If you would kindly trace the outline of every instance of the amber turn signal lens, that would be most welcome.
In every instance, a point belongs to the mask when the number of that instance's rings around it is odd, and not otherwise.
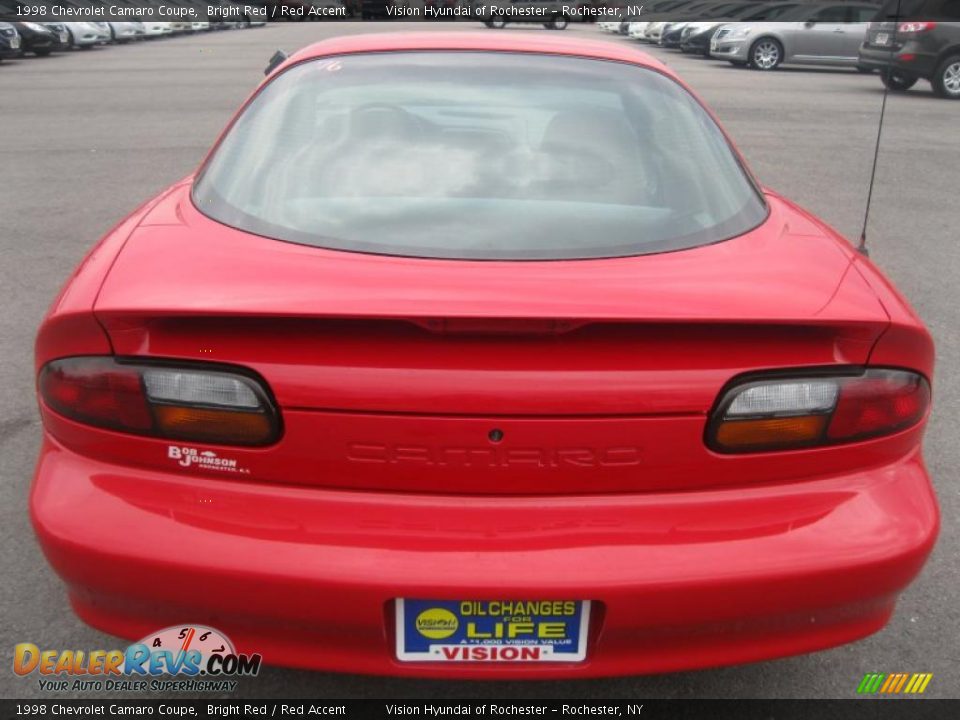
[[[270,440],[273,430],[270,418],[263,413],[230,411],[213,409],[166,405],[156,405],[153,409],[158,429],[166,437],[221,443],[260,444]]]
[[[822,415],[792,417],[726,421],[717,428],[716,441],[722,448],[730,450],[745,450],[762,447],[766,449],[784,449],[813,444],[820,440],[826,427],[829,417]]]

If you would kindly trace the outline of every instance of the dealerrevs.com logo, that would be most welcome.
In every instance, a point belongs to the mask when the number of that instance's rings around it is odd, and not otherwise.
[[[233,644],[225,634],[207,626],[187,624],[168,627],[122,649],[103,650],[43,649],[32,643],[19,643],[14,647],[13,670],[19,676],[38,675],[39,689],[48,691],[215,692],[234,691],[237,685],[236,677],[249,677],[258,675],[262,659],[260,654],[242,654],[235,651]]]

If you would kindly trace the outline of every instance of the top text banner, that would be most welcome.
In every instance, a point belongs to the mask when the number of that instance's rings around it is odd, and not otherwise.
[[[0,20],[10,22],[92,22],[125,21],[181,23],[186,22],[234,22],[238,23],[293,20],[298,21],[377,20],[416,22],[421,21],[454,20],[488,21],[497,17],[518,21],[548,22],[560,14],[572,21],[611,21],[640,19],[647,11],[644,5],[607,0],[248,0],[36,0],[0,0]],[[678,14],[675,20],[691,20]],[[175,26],[175,31],[192,29]]]

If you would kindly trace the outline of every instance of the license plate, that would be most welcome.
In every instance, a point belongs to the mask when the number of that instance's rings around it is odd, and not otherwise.
[[[10,45],[12,49],[19,49],[20,47],[20,39],[19,37],[15,37],[11,39]]]
[[[396,650],[398,660],[408,662],[577,662],[585,659],[589,623],[590,601],[520,600],[469,601],[437,601],[414,599],[397,599],[396,604]]]
[[[61,43],[67,43],[69,38],[69,37],[68,33],[64,32],[59,34],[59,39]]]
[[[875,44],[881,46],[887,46],[890,42],[890,38],[889,34],[885,33],[877,33],[875,40]]]
[[[717,40],[711,40],[710,47],[711,51],[715,51],[719,48],[719,44]]]

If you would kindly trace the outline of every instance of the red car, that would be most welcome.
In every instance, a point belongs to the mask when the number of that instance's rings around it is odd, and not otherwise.
[[[217,628],[268,663],[357,673],[478,678],[547,678],[649,673],[747,662],[821,649],[862,638],[887,624],[899,594],[921,570],[938,534],[938,510],[920,448],[929,409],[934,346],[920,320],[881,272],[826,224],[757,182],[710,112],[668,67],[626,46],[563,37],[458,33],[355,35],[313,45],[276,68],[239,112],[198,171],[138,209],[103,238],[72,276],[38,331],[35,371],[45,434],[29,505],[40,542],[82,620],[113,635],[139,639],[162,627],[189,622]]]

